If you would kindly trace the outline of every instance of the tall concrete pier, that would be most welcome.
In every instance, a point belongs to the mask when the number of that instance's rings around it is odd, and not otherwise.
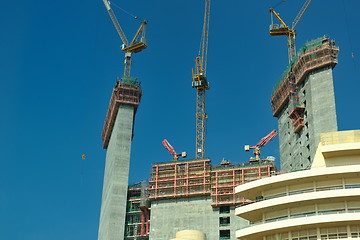
[[[141,92],[140,85],[136,79],[127,77],[117,82],[113,90],[102,134],[103,144],[103,148],[107,149],[103,187],[102,200],[98,238],[100,240],[123,240],[124,236],[127,198],[128,180],[130,161],[131,141],[132,143],[134,117],[141,97]]]
[[[281,170],[292,171],[303,169],[308,169],[311,165],[314,158],[317,147],[320,141],[320,133],[337,131],[337,125],[332,70],[337,65],[337,58],[339,50],[331,40],[327,37],[321,37],[305,44],[301,49],[289,66],[274,89],[273,95],[271,99],[273,114],[278,120]]]

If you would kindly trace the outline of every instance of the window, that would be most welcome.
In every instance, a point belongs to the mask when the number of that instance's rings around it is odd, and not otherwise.
[[[220,230],[219,232],[220,240],[226,239],[230,239],[230,230]]]
[[[337,226],[339,227],[324,228],[320,228],[320,231],[321,239],[341,239],[348,238],[347,233],[347,231],[346,226]]]
[[[220,217],[219,220],[219,226],[229,226],[230,224],[230,217]]]
[[[219,210],[220,215],[221,214],[230,213],[230,206],[221,206]]]

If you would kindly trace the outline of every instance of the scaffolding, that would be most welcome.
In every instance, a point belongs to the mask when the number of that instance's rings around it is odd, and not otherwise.
[[[113,90],[108,109],[102,132],[103,148],[107,149],[110,138],[115,122],[118,111],[121,104],[125,104],[134,106],[134,117],[142,95],[142,92],[139,84],[136,78],[128,77],[123,77],[120,82],[118,79]]]
[[[145,182],[142,182],[135,184],[128,187],[128,191],[127,210],[125,225],[125,240],[140,239],[148,239],[149,233],[150,214],[148,201],[147,198],[147,191]]]
[[[293,130],[296,134],[297,133],[304,127],[304,116],[305,106],[301,105],[297,105],[299,106],[294,107],[290,113],[289,116],[292,121]]]
[[[210,159],[194,159],[196,160],[177,161],[154,164],[152,165],[151,179],[149,182],[149,200],[153,200],[167,198],[174,198],[204,195],[210,195],[210,174],[211,170]]]
[[[235,187],[248,182],[263,178],[269,177],[274,175],[277,173],[275,163],[272,161],[265,160],[261,160],[257,162],[251,162],[244,164],[233,165],[231,164],[223,164],[214,167],[211,173],[211,190],[212,206],[216,207],[224,205],[241,205],[249,202],[249,201],[240,196],[235,194]]]
[[[307,43],[301,48],[280,79],[273,90],[273,94],[270,101],[271,101],[273,116],[278,117],[284,107],[289,101],[293,83],[298,87],[311,72],[321,68],[329,67],[334,68],[338,62],[337,59],[339,48],[335,46],[335,42],[324,36]],[[292,119],[299,120],[297,116],[301,116],[301,109],[294,109]]]
[[[206,195],[212,197],[212,207],[227,205],[240,205],[249,202],[242,197],[235,194],[235,187],[242,184],[262,178],[269,177],[277,174],[276,166],[274,162],[269,160],[261,160],[256,162],[252,162],[233,165],[229,162],[213,167],[210,164],[210,159],[204,159],[200,160],[175,161],[153,164],[152,169],[151,178],[148,189],[149,193],[149,200],[168,199]]]

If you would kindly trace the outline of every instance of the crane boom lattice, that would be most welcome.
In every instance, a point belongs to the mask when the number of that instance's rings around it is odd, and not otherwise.
[[[192,87],[196,89],[196,149],[195,159],[204,158],[205,154],[205,147],[206,125],[206,121],[207,117],[205,105],[206,101],[206,92],[209,88],[209,83],[207,82],[206,71],[207,60],[208,50],[208,38],[210,18],[210,0],[205,0],[204,19],[199,54],[195,59],[195,67],[192,72]]]
[[[270,8],[270,13],[276,17],[280,23],[281,24],[275,24],[271,23],[270,28],[270,36],[275,36],[286,35],[287,37],[288,55],[289,63],[291,63],[296,54],[295,37],[296,35],[295,28],[299,22],[309,6],[312,1],[313,0],[306,0],[306,2],[305,2],[300,10],[292,23],[292,27],[290,29],[288,26],[283,20],[280,16],[280,14],[276,12],[273,8]]]
[[[147,21],[146,20],[142,21],[140,26],[135,35],[132,41],[129,43],[127,38],[121,27],[121,26],[117,19],[115,14],[112,9],[108,0],[102,0],[110,17],[117,32],[119,36],[123,43],[122,46],[121,50],[125,51],[124,68],[124,72],[123,77],[126,78],[130,78],[130,73],[132,62],[132,53],[136,53],[141,51],[147,48],[147,44],[145,36],[145,27],[147,23]]]

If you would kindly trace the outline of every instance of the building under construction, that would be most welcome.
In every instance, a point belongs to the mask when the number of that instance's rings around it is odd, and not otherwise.
[[[130,164],[130,157],[131,145],[133,134],[133,128],[136,111],[141,98],[142,93],[139,84],[136,79],[124,78],[120,81],[117,81],[112,93],[106,118],[103,129],[102,140],[103,138],[103,148],[106,149],[106,162],[105,167],[103,188],[98,239],[123,239],[125,229],[124,224],[126,215],[126,211],[128,183],[128,175]]]
[[[248,221],[235,216],[235,207],[250,203],[249,201],[235,194],[235,187],[245,183],[279,174],[273,158],[261,159],[259,149],[278,133],[276,129],[256,145],[247,149],[255,149],[255,157],[246,163],[236,164],[223,160],[220,165],[213,166],[210,159],[205,157],[206,114],[205,107],[205,94],[209,87],[207,80],[206,70],[210,6],[210,0],[205,0],[204,22],[201,46],[201,54],[196,58],[192,84],[196,91],[196,150],[195,159],[178,161],[178,155],[172,148],[170,152],[174,157],[174,161],[152,163],[149,181],[128,186],[129,162],[135,114],[142,95],[139,82],[130,76],[131,54],[142,51],[146,46],[144,31],[146,21],[143,21],[132,42],[128,42],[107,0],[102,0],[117,31],[124,44],[122,48],[125,52],[124,75],[122,79],[116,82],[111,98],[103,130],[103,147],[107,149],[98,240],[146,240],[168,240],[173,238],[176,232],[187,229],[197,230],[205,233],[208,240],[236,239],[235,230],[249,225]],[[308,168],[311,164],[320,138],[320,133],[337,130],[335,104],[332,75],[332,70],[337,63],[338,48],[327,36],[309,42],[295,55],[295,28],[311,1],[307,0],[291,29],[286,26],[277,13],[273,11],[281,23],[280,28],[271,28],[275,35],[287,35],[290,43],[289,54],[290,64],[275,87],[271,99],[273,116],[278,118],[280,146],[281,170],[290,171]]]
[[[294,57],[276,85],[273,90],[271,101],[273,116],[278,118],[278,124],[280,151],[280,156],[281,170],[289,171],[310,168],[316,149],[320,141],[320,133],[337,131],[337,125],[332,70],[336,66],[339,49],[335,46],[335,42],[326,37],[321,37],[305,44]]]
[[[280,174],[272,160],[251,158],[250,162],[234,165],[228,161],[224,161],[219,165],[213,166],[209,158],[153,163],[148,184],[136,187],[130,186],[128,192],[128,197],[125,239],[136,239],[167,240],[172,238],[176,232],[186,229],[195,229],[206,233],[207,239],[235,239],[235,231],[250,224],[245,220],[235,216],[234,212],[236,207],[250,202],[235,194],[235,187],[247,182]],[[337,57],[339,50],[328,37],[322,37],[305,44],[294,58],[275,87],[271,100],[273,115],[278,118],[281,162],[281,171],[292,171],[306,168],[311,165],[316,148],[320,140],[318,135],[323,132],[333,131],[337,129],[332,73],[332,69],[337,63]],[[274,132],[261,140],[269,140],[269,136],[274,137]]]
[[[252,159],[246,163],[234,165],[228,161],[224,161],[219,165],[213,166],[209,158],[153,163],[148,185],[139,187],[129,186],[128,197],[125,239],[136,239],[167,240],[173,238],[174,233],[186,229],[195,229],[206,233],[208,239],[235,239],[235,231],[249,224],[246,220],[236,217],[234,213],[236,207],[250,202],[235,194],[235,187],[250,181],[279,174],[273,161],[265,159]],[[318,135],[323,132],[333,131],[337,129],[332,73],[332,69],[337,63],[337,57],[339,50],[328,37],[321,37],[305,44],[294,58],[276,86],[271,99],[273,115],[278,118],[280,143],[281,171],[292,171],[306,168],[311,165],[315,150],[320,140]]]
[[[117,80],[111,96],[102,132],[103,148],[106,149],[106,157],[104,177],[101,207],[98,237],[99,240],[123,240],[125,235],[129,232],[138,230],[137,224],[132,229],[126,228],[124,224],[127,219],[137,218],[130,214],[127,207],[128,177],[129,173],[131,145],[133,136],[134,121],[136,112],[141,99],[142,93],[138,79],[130,76],[132,60],[132,54],[140,52],[147,48],[145,33],[145,26],[148,22],[143,20],[131,43],[128,41],[112,9],[108,0],[103,0],[104,5],[117,32],[123,43],[121,49],[125,52],[124,67],[124,73],[121,80]],[[142,217],[148,217],[145,207]],[[132,199],[132,195],[128,195]]]
[[[250,224],[245,220],[234,215],[235,207],[248,203],[248,200],[234,194],[236,186],[258,179],[274,176],[280,173],[276,168],[274,161],[263,159],[256,160],[252,158],[248,163],[233,165],[228,161],[224,161],[219,165],[213,167],[209,158],[156,163],[152,165],[148,186],[142,190],[138,189],[138,196],[146,190],[147,194],[142,196],[141,200],[135,200],[147,204],[136,204],[132,198],[134,190],[129,188],[128,206],[132,206],[126,215],[133,215],[132,211],[137,212],[137,217],[127,218],[126,227],[127,225],[126,239],[147,238],[151,240],[167,240],[173,238],[174,233],[186,229],[195,229],[206,233],[208,239],[235,239],[235,231]],[[337,57],[339,50],[328,37],[321,37],[305,44],[294,58],[275,87],[271,100],[273,115],[278,118],[281,162],[281,171],[292,171],[306,168],[311,165],[319,140],[320,133],[338,130],[337,129],[332,70],[337,63]]]
[[[242,226],[247,226],[248,222],[235,216],[234,211],[236,206],[246,204],[247,200],[235,195],[235,187],[241,184],[258,179],[272,176],[278,173],[273,160],[263,160],[234,165],[225,160],[218,166],[212,166],[209,158],[197,159],[156,163],[152,165],[151,177],[147,187],[136,185],[130,186],[128,192],[128,202],[125,239],[145,239],[167,240],[172,238],[177,231],[194,228],[205,233],[208,239],[235,239],[235,230]]]
[[[129,186],[127,198],[128,198],[127,205],[125,227],[125,240],[135,239],[148,239],[149,234],[149,221],[150,216],[147,186],[145,181],[135,184]]]

